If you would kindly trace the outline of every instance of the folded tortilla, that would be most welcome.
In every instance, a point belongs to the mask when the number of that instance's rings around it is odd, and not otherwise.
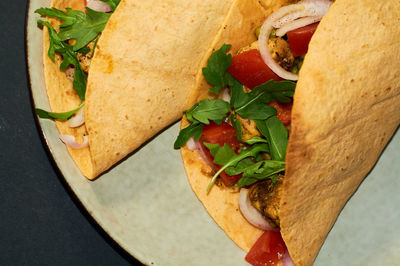
[[[345,204],[374,165],[381,153],[400,123],[400,52],[400,29],[397,24],[400,19],[400,1],[348,0],[336,0],[327,14],[322,20],[310,43],[299,77],[295,92],[290,135],[286,158],[286,168],[280,204],[280,221],[281,233],[291,256],[296,265],[312,265],[327,235]],[[209,213],[232,240],[247,252],[262,232],[248,223],[241,214],[238,208],[238,193],[223,187],[214,186],[208,195],[206,189],[212,175],[211,170],[195,151],[190,151],[185,146],[182,150],[182,155],[189,181],[194,191]],[[183,121],[184,128],[188,121]]]
[[[201,72],[213,50],[221,45],[221,40],[225,40],[233,45],[234,50],[255,40],[254,30],[265,18],[264,10],[258,0],[195,0],[191,1],[179,0],[162,2],[151,0],[144,1],[134,0],[122,0],[107,24],[97,44],[96,51],[89,70],[85,109],[85,125],[75,129],[68,126],[68,122],[57,121],[57,126],[62,134],[74,135],[79,143],[86,133],[89,137],[89,148],[77,150],[67,148],[75,162],[85,176],[92,179],[108,169],[161,130],[182,117],[182,113],[199,99],[208,97],[207,86]],[[44,67],[46,87],[52,112],[62,112],[72,110],[81,103],[72,87],[72,83],[59,68],[61,59],[58,55],[54,63],[47,55],[49,43],[47,30],[44,28]],[[83,10],[83,0],[64,1],[60,0],[53,0],[51,6],[61,9],[68,7]],[[57,28],[60,22],[54,19],[48,19]]]

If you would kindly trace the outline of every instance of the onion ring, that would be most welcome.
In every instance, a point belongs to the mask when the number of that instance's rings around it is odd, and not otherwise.
[[[77,143],[75,137],[70,135],[64,135],[60,134],[59,137],[61,141],[69,147],[73,149],[81,149],[87,147],[88,147],[89,142],[88,141],[88,136],[83,136],[84,140],[83,143]]]
[[[102,1],[96,0],[87,0],[87,7],[98,12],[102,12],[107,13],[112,12],[111,8],[110,8],[109,4],[106,3]]]
[[[295,266],[294,262],[293,261],[290,256],[289,252],[287,251],[286,251],[283,258],[283,266]]]
[[[78,127],[84,124],[85,123],[84,114],[84,107],[83,107],[75,113],[74,117],[72,117],[69,121],[68,119],[69,127],[75,128],[73,127]]]
[[[240,188],[239,203],[239,208],[241,212],[247,221],[256,227],[261,229],[264,230],[276,230],[276,228],[273,228],[269,223],[261,214],[256,208],[251,205],[248,195],[248,189],[244,188]]]
[[[190,137],[188,141],[186,143],[187,148],[192,151],[196,150],[197,148],[197,146],[193,137]]]
[[[263,60],[271,70],[283,79],[296,81],[298,79],[298,75],[287,71],[280,66],[272,57],[270,50],[267,43],[272,30],[276,27],[278,29],[277,33],[282,35],[277,36],[283,36],[288,31],[303,27],[321,20],[323,16],[327,13],[332,2],[328,0],[303,0],[297,4],[285,6],[279,9],[273,13],[266,19],[261,28],[259,38],[259,49]]]

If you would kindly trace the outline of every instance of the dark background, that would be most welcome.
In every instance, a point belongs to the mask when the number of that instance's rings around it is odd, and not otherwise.
[[[87,213],[67,187],[48,153],[35,120],[28,83],[27,71],[25,59],[25,18],[28,0],[14,0],[10,1],[2,0],[0,4],[0,35],[0,68],[0,87],[0,195],[0,265],[129,265],[137,262],[108,237]]]

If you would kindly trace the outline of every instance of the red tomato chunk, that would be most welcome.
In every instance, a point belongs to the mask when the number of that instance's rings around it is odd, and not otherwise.
[[[277,117],[281,120],[284,125],[289,125],[291,121],[292,102],[287,103],[283,103],[275,101],[273,102],[269,102],[271,103],[267,104],[273,107],[277,110]]]
[[[308,50],[309,43],[319,23],[315,23],[310,25],[287,32],[288,41],[292,52],[294,57],[295,57],[306,54]]]
[[[235,128],[224,121],[220,126],[212,122],[208,125],[204,125],[201,138],[200,137],[200,142],[205,153],[211,163],[214,159],[209,151],[203,144],[203,142],[218,144],[222,147],[226,143],[237,153],[239,149],[239,141],[237,140]],[[231,186],[237,183],[242,176],[243,175],[239,175],[229,176],[224,171],[219,175],[226,186]],[[213,170],[218,171],[222,166],[220,165],[214,164]]]
[[[283,257],[287,249],[281,236],[280,232],[273,231],[269,230],[264,232],[252,247],[246,256],[245,260],[254,266],[265,266],[276,265]]]
[[[242,84],[251,89],[264,83],[272,79],[276,81],[283,80],[273,72],[264,62],[259,51],[255,49],[238,54],[232,58],[232,63],[228,70],[229,73],[234,77]]]

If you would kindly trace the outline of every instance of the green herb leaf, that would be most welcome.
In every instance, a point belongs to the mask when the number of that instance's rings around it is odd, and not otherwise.
[[[85,103],[83,102],[79,107],[70,111],[61,113],[58,113],[46,111],[42,109],[38,108],[35,109],[37,114],[40,118],[47,119],[53,119],[66,120],[70,119],[73,115],[83,107]]]
[[[255,157],[261,152],[266,152],[269,150],[268,145],[264,144],[257,144],[247,149],[242,151],[239,155],[234,154],[234,156],[230,151],[229,153],[227,149],[231,147],[225,148],[226,143],[223,147],[212,146],[213,150],[209,150],[214,157],[214,162],[218,164],[223,165],[219,170],[213,177],[210,182],[207,188],[207,192],[210,190],[216,179],[218,175],[228,167],[235,167],[242,160],[248,157]],[[217,161],[215,157],[218,155],[219,156]],[[219,151],[223,149],[223,151]]]
[[[267,143],[269,142],[265,139],[258,136],[256,136],[248,140],[245,140],[244,143],[251,145],[258,143]]]
[[[114,11],[118,5],[120,1],[121,0],[100,0],[102,1],[109,4],[110,7],[112,11]]]
[[[76,52],[73,51],[72,46],[68,45],[64,41],[60,39],[53,27],[46,21],[38,20],[38,24],[42,26],[46,26],[49,32],[50,46],[48,52],[49,57],[54,61],[55,57],[55,52],[59,52],[63,57],[63,61],[60,66],[60,69],[63,70],[67,69],[69,65],[73,65],[75,69],[74,76],[73,87],[82,101],[86,100],[85,99],[86,85],[86,80],[87,76],[82,69],[79,63]]]
[[[59,19],[65,22],[60,25],[60,30],[58,34],[59,38],[63,41],[71,39],[75,39],[77,41],[73,47],[73,51],[78,51],[92,41],[99,33],[103,31],[106,24],[108,20],[111,15],[110,13],[98,12],[86,7],[87,13],[77,10],[73,10],[69,8],[66,8],[67,12],[62,11],[55,8],[41,8],[36,10],[35,12],[43,16],[60,18]]]
[[[223,119],[225,118],[227,114],[230,110],[230,104],[220,99],[213,100],[205,99],[195,104],[192,108],[185,112],[186,116],[189,121],[194,122],[198,121],[204,124],[209,124],[211,120],[218,124],[221,124]]]
[[[187,127],[181,130],[174,144],[174,149],[178,149],[184,146],[189,139],[193,136],[195,140],[199,140],[202,134],[202,131],[203,125],[197,122],[193,123]]]
[[[279,118],[274,116],[268,119],[264,120],[255,120],[258,129],[264,137],[265,136],[268,142],[271,156],[273,160],[281,161],[285,161],[285,158],[288,141],[288,132]]]
[[[221,89],[227,85],[226,78],[227,70],[231,64],[232,56],[226,52],[230,49],[231,45],[223,44],[221,48],[213,53],[210,57],[208,61],[207,65],[202,71],[204,76],[207,81],[215,87],[209,88],[210,91],[218,94]]]
[[[209,149],[214,158],[213,162],[219,165],[223,165],[228,164],[232,157],[236,156],[236,154],[232,149],[226,142],[222,148],[219,144],[215,144],[209,143],[204,142],[203,144]]]
[[[231,104],[234,108],[236,113],[238,113],[241,117],[251,119],[258,120],[262,120],[267,119],[272,116],[276,115],[276,109],[266,104],[273,101],[288,102],[292,101],[288,96],[293,96],[294,89],[295,87],[295,83],[288,81],[280,81],[278,82],[271,80],[261,85],[256,87],[249,93],[244,93],[243,88],[239,88],[235,83],[233,88],[231,88],[232,93],[231,100]]]
[[[235,129],[237,138],[241,143],[242,141],[242,126],[240,121],[236,119],[236,114],[234,114],[232,113],[230,117],[230,122],[231,120],[232,125]]]
[[[247,186],[264,179],[273,177],[277,174],[285,170],[285,162],[269,160],[265,160],[249,165],[237,170],[242,171],[236,174],[243,173],[242,178],[238,181],[237,186],[241,187],[243,186]],[[277,180],[272,178],[273,182]]]

